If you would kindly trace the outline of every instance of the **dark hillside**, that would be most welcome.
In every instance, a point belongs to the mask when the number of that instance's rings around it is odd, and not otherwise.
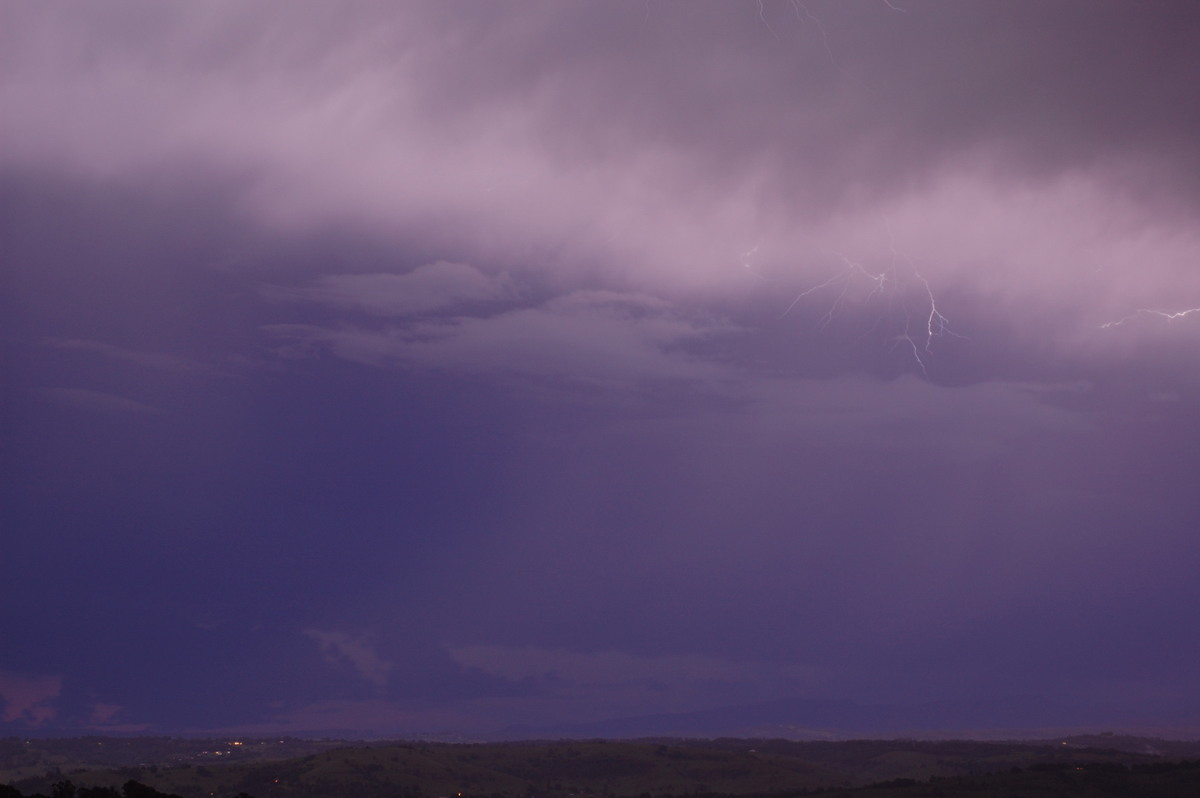
[[[1124,795],[1157,796],[1198,795],[1199,760],[1175,760],[1136,751],[1082,747],[1065,740],[1054,744],[942,741],[869,740],[834,742],[722,739],[718,740],[582,741],[493,744],[384,744],[334,748],[287,759],[268,759],[264,741],[241,740],[237,754],[174,764],[183,753],[172,743],[151,739],[147,748],[169,756],[164,764],[52,768],[35,777],[9,780],[21,796],[40,794],[54,798],[113,798],[132,781],[163,793],[188,798],[231,798],[243,794],[259,798],[482,798],[641,798],[827,795],[904,796],[1011,795]],[[63,784],[88,788],[69,796]],[[65,762],[65,751],[57,750],[52,759]],[[1137,741],[1121,741],[1125,748],[1139,748]]]

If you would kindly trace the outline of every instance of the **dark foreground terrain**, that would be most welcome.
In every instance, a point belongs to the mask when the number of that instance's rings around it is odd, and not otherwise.
[[[1147,798],[1195,798],[1200,795],[1200,744],[1108,736],[1051,742],[887,741],[799,742],[780,740],[702,740],[576,741],[494,744],[379,743],[289,740],[185,740],[162,738],[85,738],[69,740],[0,740],[0,798],[163,798],[246,798],[639,798],[785,796],[941,797],[970,796],[1137,796]]]

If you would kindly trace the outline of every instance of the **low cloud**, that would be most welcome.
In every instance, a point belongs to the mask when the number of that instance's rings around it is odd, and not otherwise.
[[[645,295],[600,291],[577,291],[537,306],[512,310],[490,316],[418,321],[408,326],[373,329],[303,325],[268,325],[265,330],[277,338],[319,345],[344,359],[376,366],[407,366],[466,372],[512,374],[547,377],[610,385],[663,380],[715,380],[729,377],[727,370],[688,351],[688,346],[737,331],[731,324],[711,316],[686,316],[666,301]]]
[[[325,304],[342,310],[358,310],[380,316],[405,316],[429,313],[471,302],[494,302],[513,298],[513,291],[507,275],[490,276],[467,264],[440,261],[418,267],[406,273],[341,274],[321,276],[312,286],[300,287],[271,286],[264,290],[267,298]]]
[[[99,702],[92,705],[89,719],[93,724],[102,725],[109,725],[116,719],[123,709],[122,705]]]
[[[60,695],[63,682],[62,677],[57,675],[42,675],[32,676],[0,671],[0,697],[3,701],[3,712],[0,717],[3,722],[23,721],[33,726],[37,726],[55,719],[59,712],[52,702]]]
[[[304,629],[302,632],[317,643],[325,660],[331,663],[349,665],[364,680],[378,687],[384,687],[388,682],[394,664],[383,659],[378,652],[374,639],[364,635],[354,635],[338,631],[326,631],[315,629]]]

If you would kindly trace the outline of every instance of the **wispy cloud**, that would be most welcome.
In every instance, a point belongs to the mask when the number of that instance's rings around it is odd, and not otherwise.
[[[175,354],[129,349],[100,341],[77,339],[49,339],[44,344],[55,349],[92,353],[112,359],[130,363],[152,369],[183,374],[207,374],[214,373],[215,369],[209,365]]]
[[[56,403],[74,408],[97,412],[164,415],[167,411],[159,407],[106,392],[80,388],[50,388],[41,390],[43,394]]]

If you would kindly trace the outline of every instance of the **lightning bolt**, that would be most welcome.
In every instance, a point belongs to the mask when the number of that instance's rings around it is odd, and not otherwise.
[[[1146,315],[1157,316],[1170,321],[1186,317],[1195,313],[1200,313],[1200,307],[1186,309],[1181,311],[1166,311],[1151,309],[1139,308],[1135,312],[1115,321],[1110,321],[1099,325],[1100,329],[1107,329],[1120,326],[1136,318]]]
[[[755,270],[753,266],[753,261],[763,243],[761,239],[752,247],[740,255],[739,262],[742,268],[759,279],[766,279]]]
[[[924,377],[928,378],[928,373],[925,361],[916,342],[909,333],[909,328],[910,320],[906,317],[904,330],[902,334],[898,337],[897,342],[892,348],[894,349],[901,341],[905,342],[909,345],[914,360],[920,369]]]
[[[907,9],[901,8],[895,5],[889,0],[883,0],[884,4],[890,9],[897,12],[902,13],[908,13]]]
[[[864,301],[886,301],[887,305],[898,306],[903,317],[902,328],[893,335],[892,349],[903,345],[910,351],[913,361],[924,376],[928,377],[927,358],[933,351],[933,339],[947,336],[968,339],[952,329],[949,319],[940,309],[931,283],[895,245],[890,226],[885,218],[889,239],[890,261],[884,270],[873,271],[857,261],[840,252],[825,253],[841,261],[842,267],[826,279],[799,292],[780,315],[780,319],[786,317],[806,298],[828,291],[835,293],[827,309],[821,316],[818,328],[823,330],[831,323],[855,287],[862,286]],[[871,329],[877,329],[882,322],[882,316]],[[919,295],[919,302],[912,296]]]
[[[937,309],[936,300],[928,281],[919,273],[914,271],[914,275],[922,284],[926,290],[929,306],[926,328],[926,341],[925,350],[929,352],[933,337],[941,337],[948,334],[955,337],[966,338],[950,329],[948,319]]]
[[[757,9],[758,19],[771,34],[774,37],[778,39],[778,36],[775,31],[766,18],[764,0],[757,0]]]
[[[842,283],[842,288],[833,304],[823,318],[822,327],[827,325],[848,291],[850,282],[856,272],[860,272],[873,280],[878,280],[879,275],[873,275],[865,270],[861,265],[851,260],[842,253],[831,253],[842,260],[846,268],[837,272],[826,280],[800,292],[780,315],[780,319],[786,317],[802,299],[838,282]]]
[[[821,35],[824,47],[832,65],[834,62],[834,56],[831,47],[828,33],[821,21],[813,14],[805,3],[800,0],[790,0],[792,6],[797,18],[802,24],[809,20],[814,24]]]

